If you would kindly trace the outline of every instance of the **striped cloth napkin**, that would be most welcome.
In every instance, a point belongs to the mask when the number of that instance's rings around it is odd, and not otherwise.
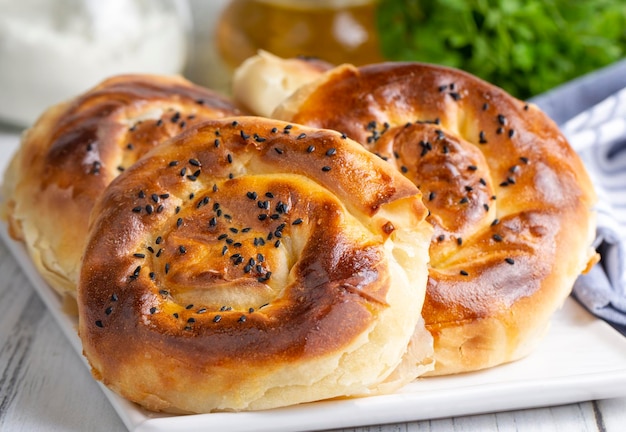
[[[622,62],[607,69],[583,78],[532,100],[554,119],[584,162],[595,186],[599,199],[597,207],[598,226],[596,244],[602,260],[587,274],[579,277],[574,287],[573,294],[590,312],[614,325],[619,331],[626,332],[626,62]],[[576,110],[581,111],[572,116]]]

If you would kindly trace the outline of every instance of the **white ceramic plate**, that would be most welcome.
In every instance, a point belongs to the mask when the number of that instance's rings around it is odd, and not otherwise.
[[[555,316],[550,330],[536,351],[523,360],[484,371],[455,376],[421,379],[390,395],[355,399],[320,402],[267,411],[177,416],[149,413],[102,387],[109,400],[129,430],[135,432],[182,431],[187,432],[213,430],[271,432],[354,427],[364,425],[401,422],[570,403],[588,400],[626,396],[626,339],[604,322],[593,317],[572,299],[568,299],[563,308]],[[80,356],[82,351],[76,332],[76,320],[64,314],[60,299],[38,275],[23,247],[8,238],[5,224],[0,224],[0,235]],[[17,143],[16,136],[0,135],[0,178]]]

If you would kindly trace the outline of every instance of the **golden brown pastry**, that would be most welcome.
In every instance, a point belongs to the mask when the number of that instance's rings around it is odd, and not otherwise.
[[[94,202],[111,180],[128,167],[149,149],[200,121],[240,113],[229,101],[209,90],[196,86],[180,77],[137,75],[125,75],[110,78],[84,94],[47,110],[23,136],[21,146],[9,166],[3,182],[4,210],[12,237],[24,242],[36,267],[48,283],[60,293],[75,294],[79,270],[79,263],[86,235],[88,218]]]
[[[432,233],[418,189],[393,168],[338,132],[318,130],[256,117],[241,117],[205,122],[151,151],[112,182],[95,206],[78,289],[80,336],[95,377],[123,396],[151,410],[186,412],[262,409],[334,397],[363,395],[396,389],[429,368],[432,340],[428,332],[416,339],[412,335],[423,323],[416,311],[421,310],[427,277],[428,247]]]
[[[544,332],[552,315],[568,295],[577,276],[595,261],[596,253],[591,247],[595,232],[595,221],[592,211],[596,196],[582,163],[553,122],[536,107],[511,97],[502,90],[459,70],[416,63],[387,63],[362,67],[340,66],[300,89],[273,112],[276,118],[316,127],[335,129],[351,137],[395,167],[420,188],[430,213],[428,220],[435,228],[430,249],[430,275],[422,314],[435,340],[436,369],[432,374],[447,374],[481,369],[518,359],[532,351]]]

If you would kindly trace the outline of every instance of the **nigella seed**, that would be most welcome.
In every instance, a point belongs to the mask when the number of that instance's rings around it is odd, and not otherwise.
[[[216,138],[214,141],[214,147],[217,148],[220,146],[220,142],[219,139]]]
[[[233,159],[231,154],[229,153],[227,156],[227,161],[229,164],[232,163]]]
[[[506,124],[506,119],[504,115],[500,114],[498,114],[497,119],[499,124],[503,126],[507,125]]]
[[[182,218],[178,218],[177,221],[176,225],[178,226],[176,227],[180,227],[183,223],[183,219]]]
[[[479,143],[482,144],[486,144],[487,142],[486,136],[484,131],[480,131],[479,134]]]
[[[478,167],[474,165],[470,165],[466,168],[471,171],[475,171],[479,168]]]
[[[132,210],[132,212],[138,213],[141,212],[142,208],[141,206],[136,206],[138,207],[134,207]]]
[[[133,256],[137,258],[145,258],[145,254],[141,253],[134,253]]]
[[[246,321],[246,317],[243,315],[239,317],[238,322],[242,322],[242,323]]]
[[[164,269],[166,276],[169,272],[170,268],[170,264],[168,263],[166,263]]]
[[[268,215],[266,214],[259,214],[258,217],[258,219],[262,221],[266,219],[267,219]]]
[[[227,252],[228,250],[228,246],[224,245],[222,249],[222,253],[221,253],[223,257]]]
[[[282,155],[284,153],[282,149],[276,147],[275,149],[274,147],[275,152],[280,155]]]
[[[468,197],[464,197],[458,202],[461,204],[465,204],[469,202],[469,201]]]
[[[442,234],[438,236],[437,239],[440,243],[441,242],[445,240],[445,235]]]
[[[341,134],[341,138],[343,139],[347,139],[347,135],[346,134],[342,132]]]
[[[299,134],[296,138],[297,139],[303,139],[307,136],[306,135],[305,133],[303,133]]]
[[[501,236],[498,234],[494,234],[492,237],[494,241],[499,242],[501,242],[503,240]]]
[[[149,275],[150,279],[154,281],[156,277],[156,274],[154,272],[150,272]]]
[[[484,186],[486,186],[486,184],[487,184],[485,179],[484,178],[480,178],[479,181],[480,184]]]
[[[401,172],[406,174],[408,172],[408,168],[407,167],[403,165],[402,167],[401,165]]]
[[[307,149],[307,153],[313,153],[311,152],[315,151],[315,146],[311,145],[309,145]]]
[[[483,204],[483,208],[484,208],[486,212],[488,212],[490,208],[488,204],[484,203],[486,204]]]
[[[433,191],[432,190],[429,194],[429,201],[431,201],[435,199],[436,195],[437,194]]]
[[[112,300],[110,301],[116,302],[118,301],[118,297],[117,294],[112,294],[110,298]]]
[[[180,170],[180,176],[183,177],[186,175],[187,169],[188,168],[184,167]]]
[[[203,314],[207,312],[207,309],[205,308],[201,308],[195,312],[198,314]]]
[[[262,143],[266,141],[266,138],[258,136],[257,134],[254,134],[254,140],[259,143]]]
[[[331,167],[329,166],[323,166],[322,169],[323,172],[329,172],[331,169]]]
[[[455,92],[450,92],[449,94],[455,101],[459,101],[462,97],[459,93]]]
[[[462,245],[463,241],[461,237],[458,237],[457,239],[457,243],[460,247]]]
[[[184,308],[188,310],[189,310],[193,308],[194,306],[193,304],[189,304]]]
[[[186,249],[182,244],[180,247],[179,245],[179,252],[182,254],[186,254],[187,250]]]
[[[189,159],[189,163],[194,166],[199,167],[201,166],[200,162],[196,159],[192,158],[193,159]]]
[[[105,310],[105,314],[108,315],[110,315],[111,314],[113,309],[111,308],[113,307],[107,307]]]
[[[496,131],[497,134],[499,135],[503,133],[504,133],[504,128],[502,127],[498,127]]]
[[[96,320],[95,323],[96,326],[100,328],[103,328],[104,327],[102,321],[100,320]]]
[[[295,219],[292,223],[292,225],[297,225],[302,224],[303,221],[302,218],[299,218]]]
[[[215,315],[213,319],[214,324],[215,323],[218,323],[222,319],[221,315]]]
[[[157,205],[156,211],[157,213],[161,213],[164,209],[164,207],[161,203],[158,207]]]
[[[179,121],[180,117],[180,112],[176,112],[171,118],[171,122],[173,123],[177,123]]]
[[[229,235],[224,233],[217,237],[218,240],[223,240],[227,238],[228,236]]]
[[[177,166],[179,162],[176,160],[172,160],[174,161],[169,162],[169,166],[172,167]]]
[[[325,156],[331,156],[336,154],[336,150],[335,148],[331,148],[327,150],[325,154],[327,155]]]
[[[229,230],[234,233],[238,233],[240,231],[236,228],[232,227],[230,227]]]
[[[519,158],[524,164],[528,164],[529,163],[529,159],[526,157],[523,156]]]
[[[179,314],[178,313],[174,313],[172,314],[174,318],[178,319],[179,318]]]
[[[147,196],[146,195],[144,191],[142,190],[140,190],[138,194],[138,198],[143,199]]]
[[[493,226],[498,225],[500,221],[499,220],[498,218],[497,218],[493,220],[491,224],[491,226]]]
[[[266,197],[270,198],[274,198],[274,194],[270,192],[266,192],[265,195]]]
[[[281,242],[280,243],[280,239],[279,239],[274,243],[274,247],[277,248],[279,247]]]
[[[157,125],[158,127],[163,125],[163,121],[162,119],[158,119],[156,123],[156,127]]]
[[[247,192],[247,196],[249,199],[256,200],[258,195],[257,194],[256,192]]]
[[[212,217],[209,221],[209,226],[211,227],[215,227],[217,224],[217,219],[216,217]]]
[[[156,313],[157,309],[156,307],[151,307],[149,311],[150,311],[150,314],[152,314]]]
[[[160,248],[157,252],[155,256],[157,257],[155,258],[159,258],[161,256],[163,249],[164,248]]]
[[[461,270],[460,273],[460,275],[464,276],[468,276],[470,274],[467,271],[463,270]]]
[[[188,317],[187,323],[195,323],[196,319],[195,321],[195,318],[191,317],[189,319]]]
[[[489,104],[485,102],[482,107],[482,110],[485,111],[489,108]]]
[[[149,204],[145,206],[145,209],[146,211],[149,215],[152,214],[152,213],[154,209],[152,205]]]
[[[247,140],[250,136],[247,134],[242,130],[241,129],[240,134],[241,138],[245,140]]]
[[[148,246],[147,249],[149,252],[154,253],[154,249],[150,246]]]
[[[514,259],[513,259],[509,257],[508,257],[506,258],[505,259],[505,260],[508,264],[513,265],[515,263]]]
[[[511,138],[513,138],[515,134],[515,131],[513,129],[509,129],[508,133],[508,137]]]

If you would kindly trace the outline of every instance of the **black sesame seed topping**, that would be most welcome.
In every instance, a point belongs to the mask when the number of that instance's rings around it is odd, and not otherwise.
[[[470,274],[467,271],[463,270],[461,270],[460,273],[460,275],[464,276],[468,276]]]
[[[332,148],[328,149],[325,153],[326,156],[331,156],[336,154],[336,150],[335,148]]]
[[[501,242],[503,240],[501,236],[497,233],[492,236],[493,240],[497,242]]]
[[[311,145],[310,144],[307,148],[307,153],[311,153],[315,150],[315,146]]]
[[[513,265],[515,262],[513,258],[508,257],[506,258],[505,259],[505,260],[508,264]]]
[[[103,328],[104,327],[102,321],[100,320],[96,320],[95,323],[96,326],[100,328]]]
[[[329,166],[323,166],[322,169],[323,172],[329,172],[331,169],[331,167]]]
[[[306,133],[301,133],[295,138],[298,139],[302,139],[306,138]]]
[[[247,192],[247,196],[249,199],[256,200],[258,195],[257,194],[256,192]]]
[[[215,323],[218,323],[222,319],[221,315],[215,315],[213,319],[214,324]]]

